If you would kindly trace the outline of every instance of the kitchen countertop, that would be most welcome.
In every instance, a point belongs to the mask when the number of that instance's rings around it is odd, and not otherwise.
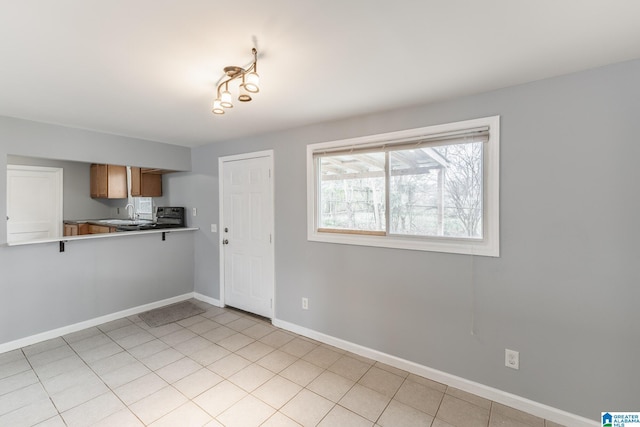
[[[196,227],[185,227],[181,228],[176,228],[154,229],[135,231],[118,232],[110,233],[90,234],[74,236],[62,236],[58,237],[10,243],[6,243],[6,246],[19,246],[23,245],[47,243],[58,242],[66,242],[80,240],[115,238],[129,236],[166,233],[181,232],[196,231],[200,229]]]
[[[71,220],[64,220],[63,224],[72,224],[76,225],[83,224],[87,224],[115,228],[117,232],[126,232],[148,230],[154,230],[180,228],[186,228],[184,227],[175,227],[163,225],[157,226],[157,223],[151,220],[133,220],[118,218],[109,218],[105,219],[93,219]]]
[[[104,219],[92,219],[70,220],[64,220],[63,223],[68,224],[83,224],[85,223],[97,225],[114,226],[120,225],[124,222],[130,222],[151,223],[154,221],[150,220],[131,220],[123,218],[108,218]]]

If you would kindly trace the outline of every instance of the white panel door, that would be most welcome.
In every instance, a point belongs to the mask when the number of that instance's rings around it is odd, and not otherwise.
[[[224,304],[270,318],[273,314],[272,302],[274,289],[273,210],[273,196],[271,172],[272,156],[222,161],[223,189],[223,211],[221,229],[221,236],[223,243],[224,270],[223,274],[224,286]]]
[[[47,238],[62,237],[62,194],[63,170],[58,168],[12,165],[7,165],[7,242],[12,243]]]

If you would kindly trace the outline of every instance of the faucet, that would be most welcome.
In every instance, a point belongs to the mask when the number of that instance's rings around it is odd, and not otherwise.
[[[133,204],[129,203],[125,206],[125,208],[127,211],[128,216],[130,220],[133,220],[135,216],[135,208]],[[131,211],[129,211],[129,208],[131,208]]]

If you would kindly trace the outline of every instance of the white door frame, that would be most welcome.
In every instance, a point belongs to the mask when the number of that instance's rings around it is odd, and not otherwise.
[[[270,228],[271,228],[272,239],[271,250],[272,254],[271,259],[273,264],[272,268],[273,276],[271,283],[273,284],[272,295],[273,301],[271,311],[271,319],[275,318],[276,297],[275,296],[275,231],[274,227],[275,217],[274,183],[273,150],[262,151],[226,156],[218,158],[219,201],[219,236],[218,240],[219,246],[219,288],[220,302],[223,307],[225,306],[225,265],[223,241],[224,231],[224,207],[223,203],[224,195],[224,163],[228,162],[266,157],[270,160],[271,179],[270,180],[271,202],[272,211]]]
[[[7,241],[9,241],[9,210],[10,208],[8,204],[10,196],[9,192],[11,191],[8,175],[12,172],[26,171],[49,176],[53,178],[54,187],[53,194],[54,205],[52,209],[52,214],[53,232],[56,237],[62,237],[63,233],[63,168],[55,167],[35,166],[25,165],[7,164],[7,224]]]

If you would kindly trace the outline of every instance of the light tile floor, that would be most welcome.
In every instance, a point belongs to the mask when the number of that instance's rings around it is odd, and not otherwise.
[[[219,308],[193,300],[207,311],[203,314],[156,328],[150,328],[135,315],[0,355],[0,426],[189,426],[273,426],[346,426],[517,427],[559,427],[553,423],[491,401],[274,327],[267,321],[236,310]]]

